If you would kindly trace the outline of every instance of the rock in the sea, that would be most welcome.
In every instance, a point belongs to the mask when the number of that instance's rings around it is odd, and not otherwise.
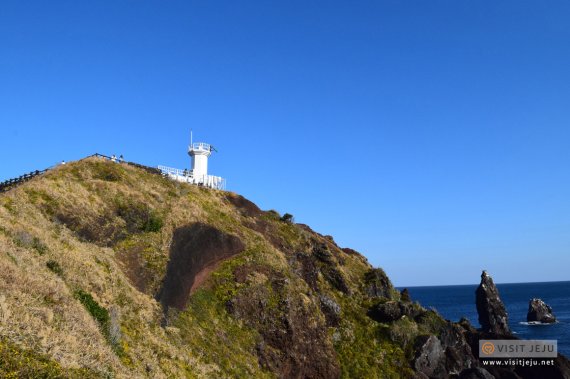
[[[552,313],[552,308],[548,305],[541,299],[534,298],[529,301],[529,307],[527,315],[527,322],[556,323],[556,317]]]
[[[483,271],[481,277],[481,282],[476,291],[476,304],[478,315],[478,319],[482,329],[485,332],[492,333],[503,336],[512,334],[508,325],[508,315],[505,307],[500,298],[499,293],[490,275],[488,275],[486,271]]]

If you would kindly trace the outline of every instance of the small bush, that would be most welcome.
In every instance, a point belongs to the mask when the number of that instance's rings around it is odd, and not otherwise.
[[[144,232],[159,232],[163,225],[163,221],[159,214],[150,208],[145,204],[129,200],[118,199],[116,202],[116,214],[125,221],[127,227],[127,231],[131,233]]]
[[[269,210],[264,212],[266,213],[264,214],[266,219],[275,220],[279,220],[281,216],[280,215],[276,210]]]
[[[426,332],[430,334],[434,334],[438,337],[441,331],[445,326],[446,322],[436,311],[432,310],[428,310],[428,311],[422,314],[416,319],[419,326],[423,328]],[[416,305],[419,307],[419,304]]]
[[[75,291],[75,296],[83,305],[90,314],[98,323],[102,333],[114,352],[121,358],[126,358],[126,353],[121,343],[120,324],[119,319],[120,317],[118,309],[113,309],[111,315],[108,310],[97,303],[90,294],[80,289]]]
[[[153,212],[150,212],[149,216],[145,223],[143,225],[142,230],[145,232],[159,232],[163,225],[163,221],[158,215]]]
[[[27,193],[29,200],[32,204],[36,204],[41,201],[42,201],[47,204],[52,204],[55,200],[49,195],[44,191],[40,190],[32,189],[25,189],[26,194]]]
[[[15,212],[13,199],[6,197],[4,200],[3,205],[10,213],[14,214]]]
[[[63,270],[59,264],[59,263],[53,260],[49,260],[46,264],[46,265],[48,268],[49,269],[56,274],[61,277],[64,275]]]
[[[32,247],[37,251],[39,255],[44,255],[48,250],[47,246],[40,241],[36,236],[33,241],[33,243]]]
[[[111,165],[108,163],[102,163],[98,162],[93,168],[94,176],[93,178],[111,182],[116,182],[121,179],[121,175],[118,171],[118,167]]]
[[[292,214],[286,213],[280,218],[281,221],[289,223],[293,223],[294,221],[294,216]]]
[[[16,233],[16,234],[14,239],[17,245],[27,248],[32,248],[37,251],[39,255],[44,255],[48,250],[47,246],[38,238],[33,236],[29,233],[25,231],[20,231]]]
[[[75,291],[75,296],[82,304],[91,315],[99,324],[106,335],[108,334],[108,327],[110,319],[109,312],[103,307],[98,304],[90,294],[80,289]]]
[[[19,246],[28,247],[32,245],[33,237],[32,235],[25,231],[18,231],[17,233],[16,231],[14,238],[14,242]]]
[[[391,324],[388,334],[392,342],[398,343],[401,347],[405,347],[409,344],[414,341],[418,334],[418,328],[417,324],[413,321],[407,318],[403,318],[398,320]]]

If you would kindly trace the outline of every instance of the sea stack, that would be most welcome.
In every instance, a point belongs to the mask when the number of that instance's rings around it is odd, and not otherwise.
[[[502,336],[511,335],[510,329],[508,325],[508,315],[506,309],[499,296],[499,293],[490,275],[484,270],[481,275],[481,282],[476,291],[476,304],[478,315],[478,319],[483,332],[491,333]]]
[[[552,323],[556,323],[556,318],[552,313],[552,308],[548,305],[541,299],[534,298],[529,301],[529,307],[527,315],[527,321],[529,322]]]

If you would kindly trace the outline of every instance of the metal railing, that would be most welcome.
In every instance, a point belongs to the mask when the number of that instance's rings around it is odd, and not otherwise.
[[[162,173],[164,175],[174,180],[206,187],[211,188],[223,190],[225,189],[226,181],[221,177],[211,175],[207,175],[195,176],[192,170],[183,169],[183,170],[160,165],[158,168]]]
[[[122,158],[120,157],[118,158],[114,156],[112,157],[97,153],[96,153],[92,155],[87,157],[87,158],[92,157],[98,157],[113,161],[113,162],[122,163],[139,168],[140,168],[150,173],[157,174],[161,175],[162,173],[159,169],[134,162],[126,161]]]
[[[189,147],[189,151],[193,150],[212,151],[213,149],[212,145],[208,144],[209,143],[198,142],[196,143],[192,143]]]
[[[38,175],[42,174],[48,170],[49,169],[45,169],[43,170],[36,170],[18,177],[6,180],[5,181],[0,183],[0,193],[6,192],[12,188],[17,186],[29,180]]]
[[[191,177],[193,176],[192,170],[183,169],[185,170],[159,165],[158,168],[163,174],[174,175],[178,176]]]

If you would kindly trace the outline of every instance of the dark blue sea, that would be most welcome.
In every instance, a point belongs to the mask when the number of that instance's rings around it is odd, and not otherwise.
[[[570,281],[564,282],[525,283],[509,284],[497,284],[500,296],[507,309],[511,329],[522,339],[558,339],[558,351],[570,358]],[[419,301],[425,308],[434,308],[445,318],[452,321],[457,321],[462,317],[467,317],[474,327],[479,327],[475,301],[475,291],[478,285],[459,285],[451,286],[408,287],[412,300]],[[553,313],[560,322],[550,325],[526,325],[526,317],[528,309],[528,303],[531,298],[540,298],[553,308]]]

